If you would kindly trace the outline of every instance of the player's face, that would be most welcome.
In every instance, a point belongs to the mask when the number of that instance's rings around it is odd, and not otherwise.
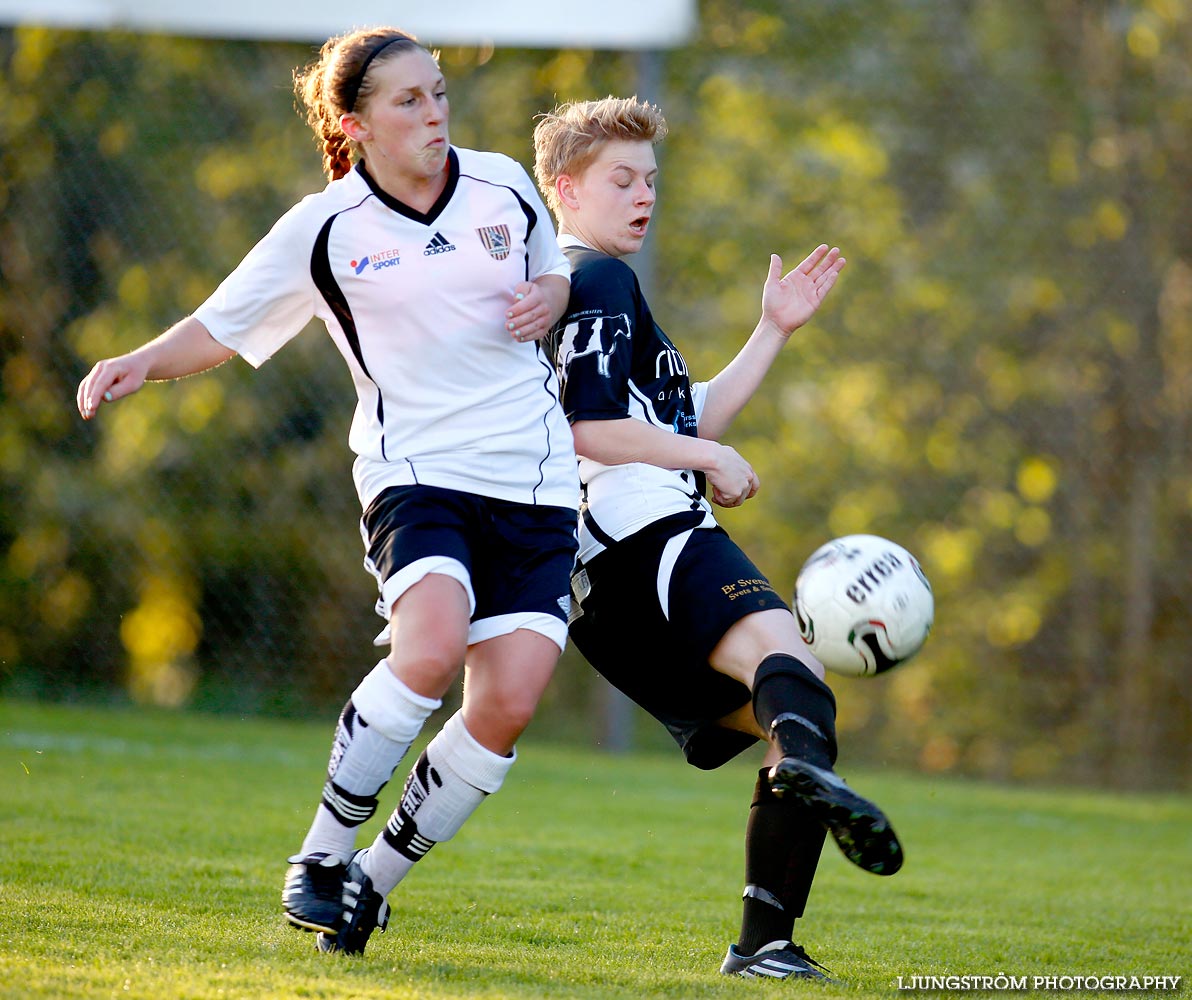
[[[373,88],[361,113],[355,116],[365,131],[363,138],[369,169],[379,176],[395,174],[416,179],[434,177],[444,170],[449,148],[448,127],[449,110],[444,78],[432,56],[424,50],[405,52],[370,68],[369,78]]]
[[[640,250],[647,231],[656,199],[655,185],[658,169],[652,142],[615,140],[605,143],[591,164],[577,177],[572,178],[570,184],[574,205],[571,210],[568,229],[590,246],[615,257],[630,255]]]

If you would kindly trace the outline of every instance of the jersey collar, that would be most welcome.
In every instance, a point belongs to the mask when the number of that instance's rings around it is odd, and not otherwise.
[[[572,234],[568,233],[557,233],[557,242],[560,248],[565,249],[571,247],[576,247],[588,249],[594,249]]]
[[[448,153],[448,179],[443,191],[427,213],[422,213],[392,196],[379,187],[367,170],[363,160],[358,161],[355,168],[378,199],[390,209],[416,222],[428,225],[434,222],[446,207],[454,193],[458,183],[460,172],[459,161],[454,147],[450,147]]]

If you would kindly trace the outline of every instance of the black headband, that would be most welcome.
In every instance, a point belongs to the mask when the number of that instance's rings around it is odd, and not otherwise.
[[[399,35],[377,43],[369,52],[363,61],[359,71],[352,77],[347,86],[345,106],[347,113],[353,113],[364,78],[371,63],[384,49],[397,42],[414,40],[407,36]]]

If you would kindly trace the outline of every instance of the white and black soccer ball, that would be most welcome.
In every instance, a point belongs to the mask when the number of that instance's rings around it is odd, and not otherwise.
[[[795,610],[803,640],[828,670],[850,676],[869,676],[882,673],[912,658],[925,644],[933,624],[934,603],[931,585],[916,559],[902,546],[875,535],[851,535],[835,539],[820,547],[804,564],[795,586]]]

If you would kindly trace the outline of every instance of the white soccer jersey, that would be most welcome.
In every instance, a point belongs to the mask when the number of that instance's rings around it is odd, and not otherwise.
[[[258,367],[316,316],[322,320],[349,367],[359,397],[348,441],[356,455],[354,478],[363,508],[390,485],[433,485],[521,503],[578,507],[578,479],[571,433],[559,403],[557,381],[551,363],[535,343],[516,344],[503,326],[516,283],[548,274],[569,275],[569,265],[556,244],[548,214],[524,169],[508,156],[451,147],[447,188],[426,215],[386,195],[361,165],[289,210],[194,314],[215,339]]]

